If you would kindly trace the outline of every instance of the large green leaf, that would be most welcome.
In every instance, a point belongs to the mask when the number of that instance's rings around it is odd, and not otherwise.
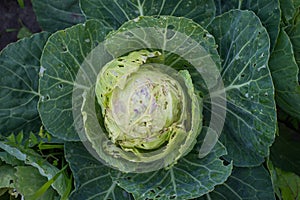
[[[33,8],[37,17],[37,19],[42,29],[50,32],[54,32],[71,26],[85,21],[85,18],[81,12],[79,5],[79,0],[64,0],[63,3],[59,0],[32,0]]]
[[[26,200],[58,200],[59,196],[53,188],[49,188],[38,198],[36,198],[35,193],[48,181],[47,178],[42,176],[37,169],[31,166],[18,166],[14,168],[16,169],[15,177],[16,175],[16,181],[16,190],[23,195]]]
[[[275,191],[279,199],[285,200],[289,200],[293,199],[297,200],[300,199],[300,194],[299,190],[300,186],[300,177],[295,174],[291,172],[287,172],[273,166],[271,162],[269,162],[268,165],[273,183]]]
[[[133,193],[135,199],[158,199],[189,199],[201,196],[213,190],[216,185],[221,184],[226,180],[231,173],[232,168],[232,164],[225,166],[220,157],[226,154],[226,149],[219,141],[214,147],[210,153],[205,157],[199,160],[199,152],[203,139],[203,133],[199,137],[194,149],[186,156],[182,158],[170,169],[163,169],[148,173],[140,174],[136,174],[132,173],[124,174],[115,173],[113,174],[118,184],[127,191]]]
[[[260,18],[261,22],[266,28],[269,34],[271,43],[271,49],[273,49],[275,45],[277,37],[279,33],[280,17],[280,10],[279,1],[277,0],[225,0],[227,1],[221,0],[214,0],[217,8],[217,13],[220,14],[224,13],[232,9],[235,9],[250,10],[254,12]]]
[[[74,125],[74,120],[72,114],[72,99],[73,85],[76,78],[76,75],[82,63],[89,52],[102,41],[110,29],[106,28],[103,24],[95,20],[85,22],[85,24],[80,24],[67,29],[57,32],[51,36],[45,46],[41,59],[41,70],[43,73],[40,78],[40,83],[39,87],[41,96],[38,107],[42,121],[45,127],[52,135],[65,140],[79,140],[79,136],[76,132]]]
[[[125,22],[132,19],[136,18],[139,16],[150,16],[169,15],[190,18],[202,25],[205,26],[212,20],[215,14],[215,8],[213,0],[192,0],[188,1],[178,0],[165,0],[161,1],[153,0],[117,0],[113,1],[101,0],[80,0],[80,4],[83,11],[85,15],[89,18],[93,18],[101,20],[102,22],[115,28],[117,28]]]
[[[269,62],[270,70],[272,74],[274,84],[276,91],[276,101],[280,108],[291,115],[300,119],[300,86],[298,82],[298,76],[299,70],[296,62],[294,56],[293,48],[288,36],[283,29],[281,30],[274,50],[271,55]]]
[[[221,185],[216,187],[215,190],[198,200],[205,200],[203,199],[212,200],[243,200],[247,199],[252,200],[275,200],[275,197],[271,180],[270,176],[266,169],[262,166],[258,167],[250,168],[241,168],[237,167],[233,168],[232,174],[225,183]]]
[[[8,144],[5,143],[0,141],[0,149],[2,149],[19,160],[24,162],[25,164],[30,165],[38,169],[40,175],[44,177],[45,177],[49,180],[53,178],[55,175],[59,173],[59,169],[47,162],[41,155],[37,154],[34,150],[30,149],[25,149],[20,145],[19,144],[16,148],[16,145]],[[53,188],[57,191],[59,195],[63,195],[66,190],[66,180],[61,173],[52,185]]]
[[[25,199],[32,200],[37,199],[34,196],[37,190],[38,190],[48,181],[47,178],[42,176],[37,169],[31,166],[18,166],[14,167],[10,165],[4,164],[0,164],[0,188],[4,188],[14,190],[14,189],[23,196],[24,196]],[[41,195],[40,199],[46,200],[49,199],[49,200],[58,199],[58,195],[53,188],[50,187],[45,193]]]
[[[300,153],[300,137],[298,132],[289,128],[285,125],[283,123],[279,123],[279,136],[277,136],[275,141],[271,148],[270,158],[275,167],[278,167],[286,171],[291,171],[299,175],[300,177],[300,171],[299,173],[300,165],[300,161],[299,157]]]
[[[0,134],[7,136],[12,133],[17,133],[21,131],[28,132],[32,131],[36,132],[40,129],[41,123],[37,109],[37,103],[39,98],[38,89],[38,75],[40,63],[39,59],[41,55],[43,47],[49,35],[48,33],[38,33],[29,38],[24,39],[7,46],[0,54],[0,69],[1,73],[0,82]]]
[[[215,18],[208,28],[214,36],[219,47],[219,53],[222,60],[222,69],[221,73],[225,87],[227,102],[227,111],[225,125],[221,136],[221,140],[228,150],[228,155],[224,157],[229,160],[233,160],[234,165],[241,166],[256,166],[262,163],[264,159],[269,153],[269,148],[273,142],[276,128],[276,114],[274,98],[274,89],[270,72],[268,68],[269,49],[269,38],[265,29],[261,24],[259,19],[252,11],[246,11],[234,10]]]
[[[71,170],[72,170],[75,182],[75,189],[71,195],[69,199],[76,200],[88,199],[119,200],[132,199],[131,195],[125,191],[116,184],[116,181],[112,181],[110,173],[111,168],[103,164],[98,160],[93,157],[85,148],[82,143],[69,142],[65,144],[65,154],[66,158],[70,165]]]

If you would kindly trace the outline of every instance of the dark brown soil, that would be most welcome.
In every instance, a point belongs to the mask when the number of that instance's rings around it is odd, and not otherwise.
[[[32,5],[30,0],[24,0],[24,8],[21,8],[17,1],[18,0],[0,0],[0,50],[4,48],[8,44],[17,41],[17,36],[19,31],[22,26],[27,28],[33,33],[40,32],[41,30],[36,20],[36,18],[34,12],[32,8]]]

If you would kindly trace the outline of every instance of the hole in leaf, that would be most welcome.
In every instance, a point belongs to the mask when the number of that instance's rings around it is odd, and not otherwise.
[[[58,88],[62,89],[63,88],[63,84],[59,84],[58,87]]]
[[[50,96],[48,95],[46,95],[46,100],[50,100]]]
[[[67,47],[63,44],[62,45],[62,49],[63,51],[67,51]]]
[[[168,24],[167,29],[171,29],[171,30],[175,28],[175,26],[173,25],[169,25]]]
[[[155,193],[155,192],[152,188],[150,191],[150,193],[156,194]]]
[[[171,140],[174,139],[175,135],[176,134],[171,134],[170,140],[171,138]],[[186,124],[186,121],[185,122]]]
[[[122,68],[123,67],[125,66],[123,65],[118,65],[118,67]]]
[[[230,165],[230,162],[227,161],[223,159],[221,159],[223,164],[223,165],[227,166]]]
[[[169,29],[168,28],[166,35],[167,40],[168,39],[172,38],[175,34],[175,32],[173,30]]]
[[[176,199],[177,195],[173,195],[168,198],[170,199]]]
[[[128,37],[133,37],[134,36],[131,32],[127,32],[124,34]]]
[[[245,78],[245,74],[241,74],[242,79],[244,76]]]
[[[166,110],[168,105],[168,102],[165,102],[164,105],[164,110]]]

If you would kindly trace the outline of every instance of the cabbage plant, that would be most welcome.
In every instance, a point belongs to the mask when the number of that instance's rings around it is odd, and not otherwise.
[[[131,161],[131,167],[121,167],[123,161],[117,159],[116,163],[111,164],[122,171],[131,171],[138,166],[141,161],[144,165],[142,171],[153,170],[159,168],[160,166],[167,167],[175,163],[181,156],[186,154],[192,148],[201,129],[201,121],[202,115],[199,107],[202,105],[194,92],[192,81],[188,71],[178,71],[163,67],[153,66],[153,64],[146,64],[149,57],[153,58],[161,54],[157,52],[139,51],[113,60],[105,65],[98,75],[95,88],[95,93],[102,111],[105,126],[108,133],[108,138],[119,148],[108,149],[105,151],[111,156],[124,158]],[[111,162],[111,158],[107,158],[107,163]],[[102,159],[106,160],[106,156]]]
[[[284,177],[297,184],[299,162],[282,164],[299,150],[287,153],[281,148],[286,138],[280,134],[291,130],[280,123],[282,116],[292,116],[294,125],[300,119],[299,94],[299,3],[295,1],[207,0],[122,1],[88,0],[69,0],[64,3],[32,0],[33,6],[43,31],[8,46],[0,53],[0,66],[2,73],[0,81],[0,135],[0,176],[5,169],[8,173],[0,184],[1,191],[22,195],[26,199],[159,199],[277,199],[296,199],[296,186],[286,187]],[[39,183],[25,182],[30,170]],[[63,153],[63,157],[53,162],[57,152]],[[49,156],[43,160],[46,149]],[[26,185],[33,185],[28,190]],[[291,142],[291,146],[298,146]]]

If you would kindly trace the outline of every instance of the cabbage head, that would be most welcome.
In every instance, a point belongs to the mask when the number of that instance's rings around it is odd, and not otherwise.
[[[159,60],[161,55],[159,51],[150,52],[146,50],[139,50],[113,60],[106,64],[101,70],[98,75],[95,90],[96,97],[101,109],[101,116],[104,120],[105,132],[108,139],[103,148],[95,148],[100,157],[108,164],[125,172],[151,171],[159,168],[172,166],[180,158],[188,153],[193,147],[195,143],[202,126],[201,120],[202,100],[195,93],[191,77],[187,70],[176,71],[170,67],[153,62],[152,61]],[[130,167],[133,164],[139,166],[134,168]],[[87,135],[89,135],[89,128],[86,129]],[[93,144],[93,139],[89,139]]]

